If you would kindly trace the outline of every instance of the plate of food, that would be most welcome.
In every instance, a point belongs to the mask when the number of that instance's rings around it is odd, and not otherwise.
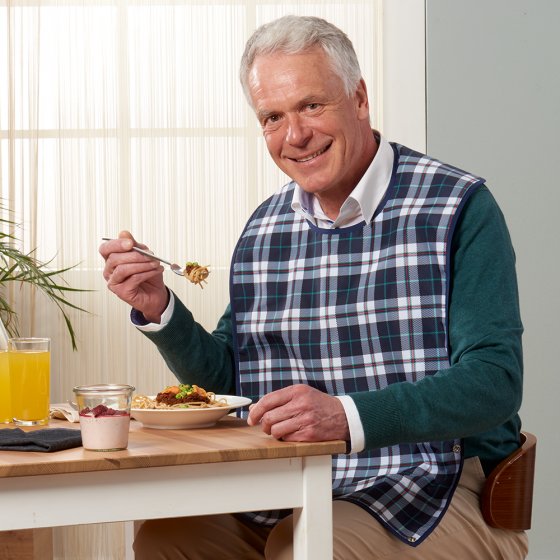
[[[187,429],[208,427],[212,426],[222,418],[233,410],[251,404],[251,399],[245,397],[215,394],[195,385],[180,384],[176,386],[169,386],[155,396],[135,395],[132,400],[131,417],[140,422],[147,428],[164,429]]]

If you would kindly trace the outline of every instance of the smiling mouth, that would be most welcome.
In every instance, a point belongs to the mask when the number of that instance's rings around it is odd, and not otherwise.
[[[330,144],[325,147],[321,149],[310,155],[300,159],[293,159],[298,163],[304,163],[309,161],[319,156],[325,152],[330,148]]]

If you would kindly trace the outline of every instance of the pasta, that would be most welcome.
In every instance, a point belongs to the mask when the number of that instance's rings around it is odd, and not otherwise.
[[[207,283],[206,279],[210,273],[207,266],[202,266],[197,263],[199,262],[187,262],[185,267],[183,271],[183,275],[191,282],[199,285],[203,290],[203,283]]]
[[[227,402],[225,398],[218,399],[214,393],[207,391],[196,385],[181,385],[177,386],[168,386],[154,398],[144,395],[135,395],[132,400],[132,409],[151,409],[170,410],[190,408],[206,408],[223,407],[227,406]]]

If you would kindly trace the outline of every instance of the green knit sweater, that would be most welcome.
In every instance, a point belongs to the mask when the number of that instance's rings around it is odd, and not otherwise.
[[[486,472],[519,446],[520,421],[518,415],[522,397],[522,326],[519,309],[514,253],[504,218],[496,202],[486,187],[482,187],[468,200],[455,230],[452,241],[449,319],[450,367],[415,383],[396,383],[382,390],[349,394],[356,404],[364,429],[367,449],[402,443],[464,438],[464,457],[479,456]],[[181,382],[198,384],[218,393],[232,393],[235,389],[231,317],[229,305],[212,334],[204,330],[176,297],[174,312],[169,323],[159,331],[143,333],[154,342],[170,368]]]

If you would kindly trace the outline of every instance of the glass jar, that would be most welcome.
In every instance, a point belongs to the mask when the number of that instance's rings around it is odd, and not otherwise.
[[[128,445],[128,439],[130,424],[130,412],[132,396],[135,389],[132,385],[107,384],[77,386],[73,388],[78,408],[83,447],[88,450],[97,451],[114,451],[126,449]]]

